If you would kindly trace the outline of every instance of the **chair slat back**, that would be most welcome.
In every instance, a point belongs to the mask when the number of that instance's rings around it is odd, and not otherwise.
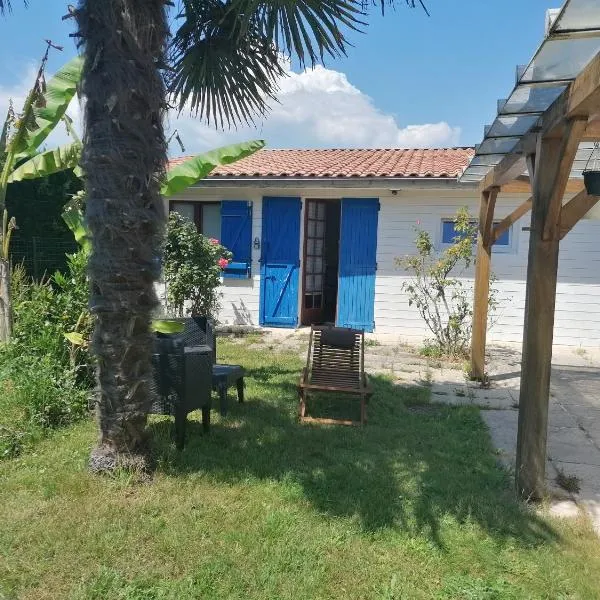
[[[342,379],[359,384],[364,370],[363,348],[364,344],[364,332],[352,329],[332,327],[322,327],[312,326],[311,337],[307,359],[311,379],[321,379],[322,375],[329,374],[336,379]]]

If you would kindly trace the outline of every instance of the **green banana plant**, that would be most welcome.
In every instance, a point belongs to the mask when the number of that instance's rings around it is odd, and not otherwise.
[[[8,184],[30,177],[33,172],[38,176],[49,175],[73,164],[74,150],[61,149],[38,154],[38,149],[61,120],[66,124],[68,130],[72,131],[71,122],[66,113],[67,108],[76,93],[82,70],[82,59],[78,57],[70,61],[47,82],[44,73],[52,43],[48,41],[46,50],[43,56],[33,85],[27,96],[21,112],[17,116],[10,104],[0,137],[0,155],[5,159],[0,174],[0,215],[2,215],[2,227],[0,231],[0,342],[8,342],[12,333],[12,305],[10,287],[9,249],[11,233],[17,227],[14,218],[8,219],[5,206]],[[16,166],[20,161],[26,161],[24,165]]]
[[[171,196],[186,189],[208,175],[215,167],[230,164],[251,155],[265,146],[264,140],[255,140],[221,147],[192,157],[168,170],[163,184],[161,188],[161,194],[166,197]]]
[[[74,134],[70,119],[66,114],[66,110],[76,94],[83,64],[81,57],[75,57],[63,66],[47,83],[44,79],[44,70],[48,55],[48,50],[43,59],[34,84],[18,117],[12,116],[10,108],[4,125],[2,138],[5,144],[0,150],[6,153],[6,158],[0,178],[0,212],[4,207],[7,184],[36,177],[44,177],[63,170],[76,167],[79,162],[81,143],[76,137],[74,142],[56,149],[38,153],[39,148],[59,123],[64,122],[70,134]],[[25,159],[29,160],[15,168],[16,164]],[[11,128],[14,132],[9,136]]]
[[[164,181],[161,187],[162,196],[168,197],[186,189],[208,175],[215,167],[229,164],[248,156],[263,148],[266,143],[262,140],[254,140],[222,147],[194,156],[168,170]],[[79,245],[88,253],[91,249],[91,243],[90,234],[86,227],[81,206],[82,200],[81,195],[77,195],[66,205],[62,217],[66,224],[73,234]]]
[[[70,169],[78,176],[82,177],[82,171],[79,165],[81,154],[81,142],[74,142],[69,144],[63,145],[51,150],[40,152],[22,164],[12,171],[8,178],[8,184],[15,182],[31,179],[43,178],[58,172]]]

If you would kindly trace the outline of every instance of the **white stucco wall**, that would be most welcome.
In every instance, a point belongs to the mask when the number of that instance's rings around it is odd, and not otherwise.
[[[378,268],[375,297],[375,321],[376,333],[390,334],[408,343],[418,343],[428,336],[427,330],[416,310],[408,306],[407,296],[401,289],[408,276],[394,264],[396,258],[414,251],[415,226],[419,220],[421,227],[429,231],[438,244],[441,240],[441,219],[454,216],[458,207],[467,205],[473,215],[478,215],[478,196],[476,191],[459,189],[419,189],[403,188],[400,180],[396,196],[388,187],[379,189],[291,188],[256,187],[248,188],[193,188],[173,199],[180,200],[249,200],[253,202],[253,224],[252,239],[261,238],[262,196],[292,196],[306,198],[379,197],[381,205],[378,230],[377,251]],[[555,344],[589,347],[600,347],[600,221],[585,220],[578,223],[561,243],[556,309]],[[519,343],[522,339],[523,318],[529,233],[521,229],[529,224],[530,213],[513,225],[514,241],[509,252],[493,252],[492,269],[498,279],[496,283],[500,305],[494,317],[495,322],[488,334],[488,340]],[[224,279],[221,318],[221,323],[259,325],[260,250],[252,250],[252,278],[242,280]],[[503,218],[528,196],[502,194],[498,197],[495,218]],[[464,275],[467,281],[472,282],[473,269]]]

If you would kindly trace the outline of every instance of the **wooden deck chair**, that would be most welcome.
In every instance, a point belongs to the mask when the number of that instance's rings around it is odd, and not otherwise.
[[[299,416],[301,422],[315,422],[328,424],[361,425],[367,423],[366,402],[372,394],[364,369],[364,331],[344,328],[312,326],[306,364],[298,385],[299,401]],[[306,403],[308,395],[313,392],[329,392],[359,396],[361,413],[360,422],[348,420],[316,418],[306,416]]]

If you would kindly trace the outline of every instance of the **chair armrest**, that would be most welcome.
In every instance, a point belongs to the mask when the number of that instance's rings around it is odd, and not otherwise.
[[[302,368],[302,369],[300,381],[302,383],[306,383],[308,374],[307,368],[305,367]]]

